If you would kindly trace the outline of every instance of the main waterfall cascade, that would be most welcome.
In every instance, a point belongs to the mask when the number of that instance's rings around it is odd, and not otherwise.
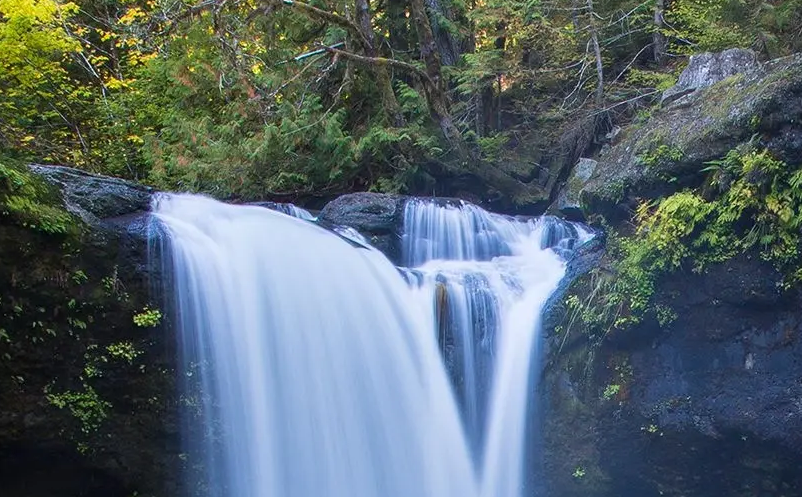
[[[256,206],[232,206],[198,196],[167,195],[157,198],[153,209],[168,238],[172,289],[184,363],[184,400],[197,428],[187,448],[203,467],[204,478],[196,484],[207,494],[223,497],[522,497],[529,374],[536,365],[540,309],[564,276],[564,255],[591,235],[578,226],[546,218],[521,220],[490,214],[470,204],[439,205],[429,201],[408,201],[405,214],[403,259],[409,267],[398,269],[352,230],[331,233],[312,223]]]

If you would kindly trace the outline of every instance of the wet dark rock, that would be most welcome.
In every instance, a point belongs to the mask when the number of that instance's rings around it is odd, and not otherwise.
[[[662,329],[656,322],[646,322],[616,338],[602,341],[580,335],[552,358],[543,384],[550,415],[546,422],[548,477],[554,496],[626,496],[653,495],[715,497],[750,496],[759,494],[802,496],[802,396],[802,299],[796,291],[782,291],[780,273],[756,256],[744,255],[711,268],[704,274],[681,272],[665,278],[658,288],[659,299],[677,313],[677,320]],[[581,466],[586,476],[576,478],[571,471]],[[609,385],[618,385],[610,396]]]
[[[352,227],[365,237],[370,243],[383,252],[392,260],[396,262],[400,260],[400,241],[404,210],[403,206],[408,198],[404,196],[366,192],[361,192],[341,196],[326,205],[321,211],[318,218],[321,222]]]
[[[247,204],[266,208],[286,214],[295,217],[303,219],[311,219],[315,216],[310,212],[291,203],[276,202],[270,201],[260,201],[258,202],[252,202]]]
[[[369,234],[388,234],[396,231],[398,221],[403,214],[403,203],[407,200],[404,196],[365,192],[359,192],[339,197],[325,206],[320,214],[319,218],[333,223],[350,226],[361,232]]]
[[[91,224],[100,219],[113,218],[137,212],[148,212],[152,194],[156,192],[151,188],[132,182],[121,179],[91,174],[77,169],[61,166],[54,166],[32,165],[30,169],[61,189],[66,207],[85,221]]]
[[[542,327],[549,332],[553,332],[563,317],[565,311],[563,300],[568,289],[576,279],[597,267],[604,254],[606,245],[606,235],[601,231],[596,231],[593,238],[578,246],[568,253],[565,275],[557,288],[544,305]],[[545,345],[550,348],[554,347],[559,340],[549,340]]]
[[[92,175],[64,167],[34,166],[30,169],[60,188],[62,204],[83,221],[80,231],[69,235],[46,234],[18,224],[8,217],[0,217],[0,313],[7,340],[0,340],[0,472],[4,497],[144,496],[151,497],[178,495],[181,465],[175,380],[176,351],[164,318],[161,326],[146,328],[135,326],[132,318],[147,306],[165,311],[160,295],[154,291],[161,276],[158,264],[148,264],[148,241],[152,235],[147,211],[152,190],[130,182]],[[87,426],[81,417],[102,403],[108,403],[97,423]],[[60,408],[47,395],[77,395],[82,402]],[[126,347],[128,343],[137,352],[130,360],[111,354],[109,347]]]
[[[625,218],[639,198],[657,198],[685,188],[699,186],[706,176],[707,162],[722,158],[728,151],[757,137],[759,147],[765,147],[779,159],[792,163],[799,162],[802,158],[802,53],[769,62],[745,72],[740,72],[689,94],[659,109],[654,109],[647,120],[629,125],[616,144],[603,150],[589,179],[583,179],[584,170],[576,169],[568,180],[568,185],[580,184],[578,193],[583,210],[603,214],[612,220]],[[706,74],[702,67],[686,78],[688,86],[706,84],[730,72],[721,66],[716,70],[701,63],[710,70]],[[737,65],[736,60],[720,54],[703,59],[710,63],[723,57]],[[576,204],[576,188],[571,187],[568,198]]]

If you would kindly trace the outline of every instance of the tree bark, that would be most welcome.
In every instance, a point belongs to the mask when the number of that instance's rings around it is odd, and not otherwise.
[[[380,64],[374,64],[371,67],[376,80],[377,87],[380,93],[383,107],[393,126],[400,127],[406,123],[392,87],[391,77],[386,65]],[[366,56],[374,59],[378,57],[378,49],[372,23],[372,17],[368,0],[355,0],[355,11],[356,21],[366,45],[364,49]]]
[[[433,36],[443,65],[451,66],[458,63],[461,53],[461,48],[462,44],[459,38],[452,32],[442,27],[437,19],[430,19]],[[449,0],[425,0],[425,6],[437,15],[442,17],[449,22],[454,22],[454,16],[452,10],[446,5]]]
[[[425,86],[427,98],[432,115],[438,123],[444,136],[454,149],[460,158],[466,161],[473,159],[458,128],[454,122],[450,112],[450,104],[445,89],[445,82],[442,77],[442,68],[438,50],[433,34],[430,21],[423,0],[411,0],[412,17],[416,27],[420,49],[420,55],[424,62],[427,74],[431,84]]]
[[[595,16],[596,16],[593,5],[593,0],[587,0],[589,23],[589,27],[596,65],[597,79],[597,85],[595,93],[595,101],[596,105],[600,105],[603,103],[604,93],[604,86],[603,61],[598,37],[598,33]]]
[[[663,30],[665,27],[665,23],[664,16],[669,0],[656,0],[654,15],[653,53],[654,57],[654,62],[659,66],[663,65],[667,52],[667,40]]]

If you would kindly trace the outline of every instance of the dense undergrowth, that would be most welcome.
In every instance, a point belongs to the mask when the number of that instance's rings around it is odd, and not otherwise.
[[[483,189],[514,197],[521,184],[549,190],[571,164],[554,166],[544,157],[557,144],[569,163],[618,122],[624,122],[674,82],[687,54],[748,46],[769,59],[801,49],[799,1],[676,0],[671,2],[616,0],[590,2],[550,1],[425,2],[392,0],[387,2],[324,0],[282,2],[122,0],[3,0],[0,4],[0,153],[25,161],[62,164],[151,183],[159,188],[207,192],[217,197],[309,201],[362,190],[420,193],[447,191],[453,178],[477,177]],[[17,198],[7,201],[18,212],[34,209]]]

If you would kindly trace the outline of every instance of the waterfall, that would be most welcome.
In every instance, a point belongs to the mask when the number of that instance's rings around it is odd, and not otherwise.
[[[547,219],[517,219],[492,215],[472,205],[409,201],[405,214],[404,260],[410,267],[399,270],[357,234],[345,229],[335,234],[313,224],[262,207],[226,205],[197,195],[160,195],[153,209],[168,239],[174,315],[181,336],[185,411],[196,429],[187,442],[192,463],[202,466],[204,477],[195,482],[195,492],[222,497],[521,497],[529,378],[535,363],[540,310],[564,274],[563,255],[588,234],[574,226]]]
[[[306,220],[314,220],[315,216],[307,210],[290,203],[274,202],[265,201],[267,202],[254,202],[247,205],[252,205],[262,207],[281,212],[290,216]]]
[[[519,219],[489,213],[471,204],[460,202],[446,204],[414,199],[406,204],[404,217],[403,260],[414,268],[406,271],[408,281],[417,290],[419,302],[429,305],[430,327],[437,334],[456,394],[483,497],[520,497],[523,487],[523,467],[528,402],[535,387],[530,383],[531,371],[538,369],[539,325],[542,307],[564,276],[564,258],[579,244],[591,238],[591,233],[580,225],[549,217]]]

